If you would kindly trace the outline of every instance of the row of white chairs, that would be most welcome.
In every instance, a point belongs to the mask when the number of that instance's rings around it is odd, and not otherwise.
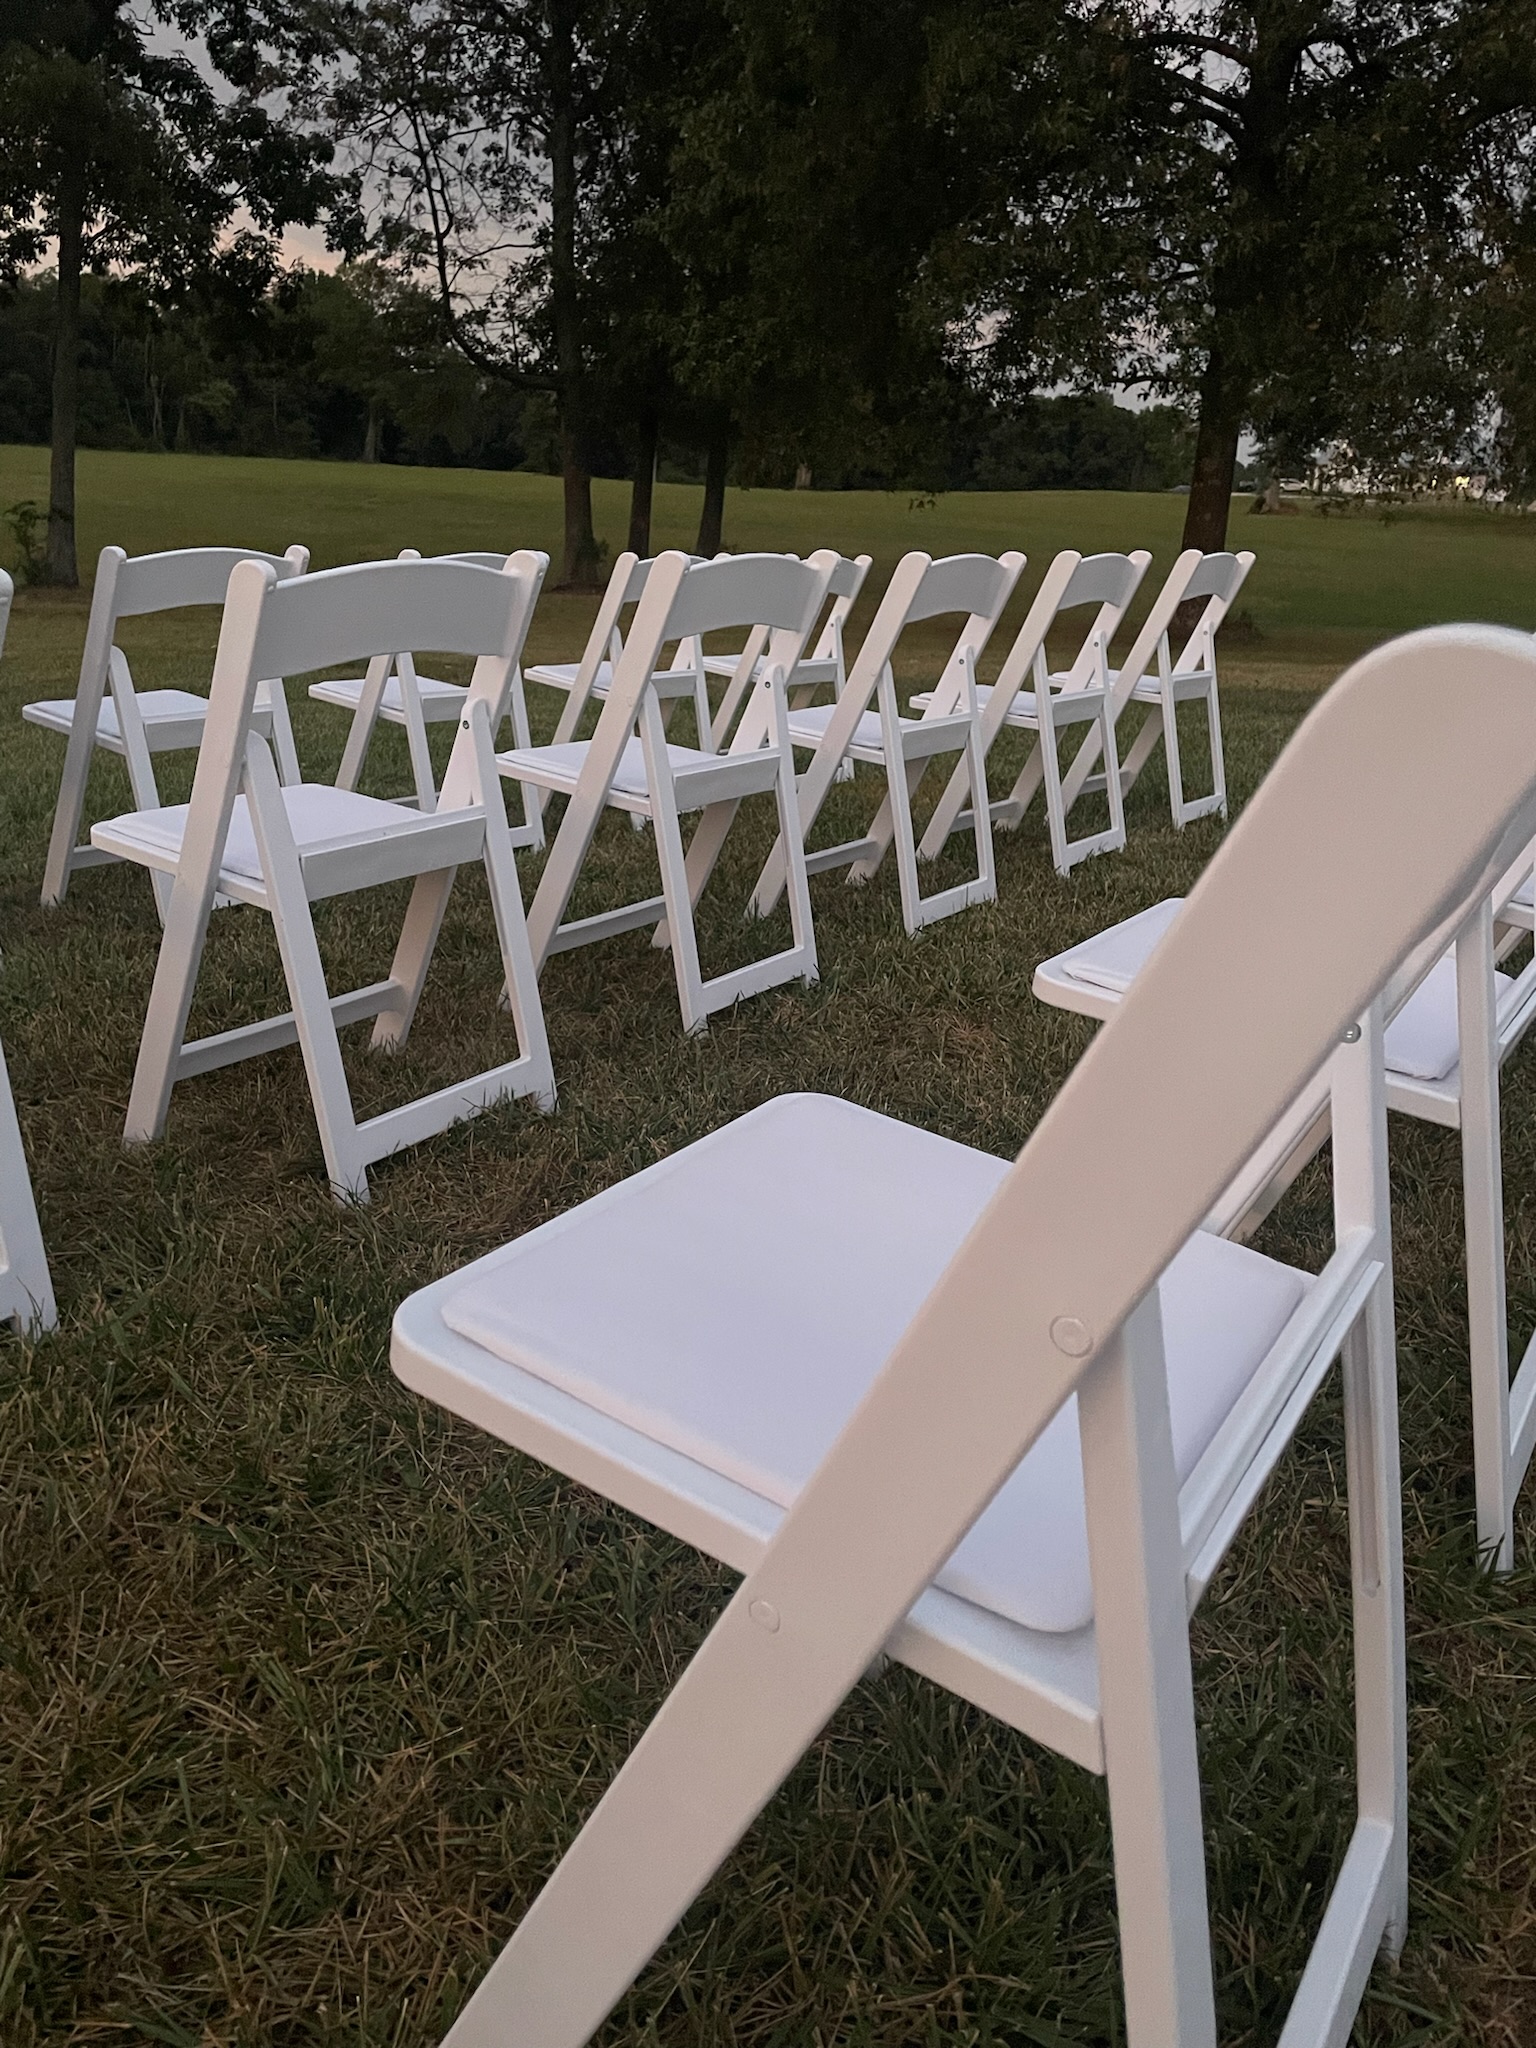
[[[526,1093],[551,1106],[555,1089],[537,982],[552,953],[645,926],[671,951],[685,1029],[745,995],[818,972],[807,873],[841,863],[871,874],[894,838],[908,928],[996,893],[984,768],[987,739],[1010,716],[1030,716],[1020,681],[1074,716],[1080,671],[1089,673],[1105,748],[1114,753],[1104,649],[1145,567],[1146,557],[1061,558],[1048,576],[1003,673],[983,699],[974,667],[1024,565],[1023,557],[906,558],[893,578],[851,671],[845,672],[841,630],[869,565],[831,554],[620,562],[583,662],[539,677],[568,691],[554,742],[529,745],[520,658],[547,564],[544,556],[407,558],[310,575],[299,548],[276,558],[213,549],[134,561],[104,552],[77,699],[25,706],[32,722],[69,733],[44,895],[56,902],[85,858],[129,860],[151,871],[166,926],[125,1127],[130,1143],[161,1133],[175,1081],[297,1040],[306,1065],[329,1176],[340,1193],[364,1195],[369,1164],[496,1099]],[[397,1049],[410,1030],[456,869],[469,859],[486,865],[519,1049],[506,1063],[361,1125],[353,1112],[337,1031],[371,1018],[375,1050]],[[771,795],[779,832],[751,905],[764,915],[788,893],[791,944],[732,972],[704,977],[692,915],[742,800]],[[257,905],[272,915],[292,1005],[282,1016],[187,1043],[186,1028],[210,914],[218,902]],[[124,614],[208,599],[221,575],[228,581],[211,697],[136,689],[112,633]],[[387,978],[336,998],[326,988],[309,908],[313,901],[412,876],[418,880]],[[978,854],[978,880],[921,898],[909,795],[930,759],[956,753]],[[576,921],[566,914],[603,813],[614,808],[652,825],[661,891]],[[365,673],[312,686],[322,700],[350,709],[352,725],[336,785],[300,780],[282,678],[361,659]],[[885,801],[866,839],[806,856],[805,841],[840,766],[849,755],[887,767]],[[905,630],[946,611],[965,623],[920,718],[904,717],[896,706],[892,658]],[[355,787],[375,724],[393,713],[406,725],[418,778],[413,804],[368,797]],[[92,826],[88,848],[77,844],[93,735],[129,760],[136,809]],[[703,681],[706,635],[745,632],[726,687],[743,705],[725,752],[719,752]],[[1085,655],[1056,690],[1043,666],[1045,633],[1066,608],[1093,608]],[[162,806],[153,779],[154,733],[162,749],[201,737],[190,805]],[[568,799],[525,923],[513,852],[542,838],[543,803],[551,793]],[[433,787],[425,745],[426,705],[451,707],[458,730],[441,791]],[[470,685],[423,679],[406,644],[479,657]],[[694,702],[697,746],[667,738],[667,711],[684,696]],[[523,824],[508,826],[500,782],[522,786]],[[599,708],[590,738],[565,738],[589,701]],[[496,754],[494,738],[509,715],[520,744]],[[1059,792],[1053,746],[1043,746],[1047,787]],[[821,638],[805,672],[807,640],[831,602]],[[834,688],[829,706],[806,702],[823,680]],[[810,769],[796,777],[795,746],[812,749]],[[699,823],[685,848],[681,820],[692,812]]]

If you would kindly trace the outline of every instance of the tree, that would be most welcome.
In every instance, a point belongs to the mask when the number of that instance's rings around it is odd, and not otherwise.
[[[612,427],[615,403],[625,395],[600,344],[616,325],[635,332],[644,304],[620,305],[600,290],[601,258],[654,200],[655,176],[665,157],[635,101],[635,80],[649,82],[668,53],[681,63],[699,22],[689,6],[620,6],[616,0],[314,0],[269,16],[269,26],[315,74],[303,110],[341,146],[373,199],[372,242],[382,261],[432,282],[446,334],[477,368],[524,391],[552,393],[557,409],[565,508],[563,583],[589,586],[600,568],[590,500],[594,447]],[[618,353],[648,364],[656,350],[649,341]],[[636,407],[647,417],[652,463],[657,400]]]
[[[323,169],[329,149],[286,129],[244,88],[249,57],[237,41],[211,40],[210,50],[233,94],[225,99],[186,56],[161,54],[151,47],[148,30],[158,21],[188,36],[220,26],[213,0],[152,0],[141,14],[122,0],[0,0],[0,280],[11,281],[55,246],[57,278],[54,334],[47,565],[53,581],[76,583],[74,460],[77,423],[81,273],[130,270],[168,295],[184,290],[188,280],[215,267],[260,291],[275,261],[270,237],[288,221],[313,222],[336,191]],[[248,211],[254,227],[229,235],[240,206]]]
[[[1494,102],[1475,86],[1473,50],[1490,9],[1530,24],[1530,0],[1080,0],[1063,11],[1059,48],[1072,89],[1058,96],[1054,126],[1064,146],[1047,178],[1039,178],[1040,130],[1010,147],[1007,112],[1040,72],[1016,17],[1039,29],[1029,7],[993,9],[984,42],[993,66],[978,95],[999,160],[993,209],[1005,228],[973,241],[971,309],[992,317],[985,347],[994,377],[1027,384],[1053,377],[1135,383],[1190,407],[1198,419],[1184,542],[1207,550],[1224,545],[1240,435],[1251,426],[1273,445],[1295,447],[1373,417],[1379,431],[1389,396],[1413,405],[1408,379],[1379,371],[1407,346],[1430,301],[1422,289],[1411,312],[1402,281],[1417,269],[1427,286],[1454,240],[1476,151],[1496,127]]]

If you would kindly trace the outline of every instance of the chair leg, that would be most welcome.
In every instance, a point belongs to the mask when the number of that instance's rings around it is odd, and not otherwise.
[[[1209,746],[1212,771],[1212,790],[1220,817],[1224,819],[1228,816],[1228,806],[1218,685],[1213,672],[1206,698]]]
[[[21,1334],[53,1328],[57,1320],[55,1300],[4,1056],[0,1049],[0,1321],[10,1320]]]
[[[1057,754],[1058,736],[1046,703],[1039,729],[1039,746],[1043,779],[1048,832],[1054,869],[1065,878],[1071,867],[1062,801],[1059,760]]]
[[[1165,687],[1161,708],[1164,748],[1172,818],[1175,828],[1182,829],[1187,820],[1187,810],[1183,786],[1181,753],[1177,719],[1177,702],[1170,687]]]
[[[163,1134],[214,900],[222,840],[201,872],[191,872],[185,849],[173,882],[125,1120],[124,1143],[129,1145],[153,1141]],[[272,764],[261,741],[252,737],[247,744],[247,768],[257,757],[264,757],[270,773]]]
[[[923,919],[911,810],[911,782],[919,776],[925,763],[909,764],[899,752],[893,753],[887,748],[886,770],[887,796],[891,811],[891,838],[897,866],[904,925],[908,936],[913,938],[921,928]],[[849,875],[849,882],[864,879],[859,871],[861,864],[855,864]]]
[[[522,842],[532,851],[542,850],[545,843],[543,818],[545,793],[538,785],[525,783],[519,785],[522,809]],[[532,743],[522,671],[520,665],[514,668],[508,707],[513,728],[514,746],[521,751],[529,749]]]
[[[1184,1569],[1158,1299],[1154,1289],[1129,1318],[1121,1336],[1090,1369],[1078,1391],[1105,1750],[1125,1991],[1127,2048],[1215,2048],[1216,2034]]]
[[[271,757],[263,748],[251,750],[246,778],[249,811],[269,898],[270,908],[329,1179],[337,1196],[367,1201],[366,1159],[361,1146],[303,874]]]
[[[279,678],[271,681],[266,687],[270,709],[272,742],[280,782],[287,786],[297,786],[302,780],[284,681]]]
[[[379,714],[392,665],[392,657],[381,653],[370,660],[350,725],[335,786],[350,791],[356,790]]]
[[[485,867],[502,960],[505,991],[522,1057],[528,1061],[538,1080],[533,1092],[541,1109],[551,1112],[555,1105],[555,1082],[544,1016],[531,953],[515,861],[485,705],[477,703],[472,710],[477,796],[486,813]]]
[[[967,740],[965,759],[968,770],[978,875],[978,900],[995,901],[997,892],[994,842],[991,825],[990,803],[986,775],[986,748],[978,717],[973,714]]]
[[[1508,1572],[1514,1564],[1513,1491],[1511,1486],[1509,1368],[1494,954],[1491,905],[1486,903],[1457,939],[1456,954],[1460,1064],[1460,1120],[1464,1197],[1478,1545],[1497,1571]]]
[[[378,1013],[370,1040],[371,1051],[395,1052],[404,1045],[414,1019],[458,869],[450,868],[421,874],[416,878],[398,939],[389,977],[400,992],[390,1006]]]
[[[64,901],[83,818],[87,782],[95,749],[94,733],[86,731],[87,704],[78,699],[68,739],[45,864],[41,899],[44,907],[54,907]],[[99,713],[99,694],[92,720]]]

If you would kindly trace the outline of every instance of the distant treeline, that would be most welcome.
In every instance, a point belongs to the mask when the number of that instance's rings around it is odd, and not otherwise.
[[[298,268],[285,273],[255,306],[208,296],[169,310],[154,309],[132,285],[88,274],[82,281],[79,444],[96,448],[200,452],[560,472],[555,400],[484,374],[443,341],[432,301],[365,262],[332,274]],[[906,488],[924,491],[1052,489],[1162,490],[1188,480],[1192,443],[1191,423],[1170,405],[1133,411],[1101,393],[1030,398],[1003,409],[958,385],[937,391],[921,471],[896,475],[873,468],[811,470],[816,488]],[[0,299],[0,443],[46,443],[49,439],[54,278],[47,272],[23,279]],[[662,439],[657,472],[661,480],[698,482],[705,471],[702,450]],[[628,479],[635,457],[622,432],[593,434],[594,474]],[[731,479],[787,487],[797,480],[788,472]]]

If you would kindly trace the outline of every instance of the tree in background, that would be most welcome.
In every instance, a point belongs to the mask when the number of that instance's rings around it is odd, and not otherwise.
[[[57,583],[76,584],[74,456],[77,424],[81,277],[84,271],[132,271],[151,288],[172,296],[212,270],[258,294],[275,264],[272,237],[289,221],[313,222],[336,192],[324,170],[329,148],[284,127],[253,97],[242,58],[215,37],[209,48],[233,95],[226,100],[186,57],[152,49],[149,28],[160,21],[189,37],[216,24],[211,0],[155,0],[140,14],[122,0],[0,0],[0,279],[11,280],[55,246],[57,277],[52,355],[51,463],[46,570]],[[231,237],[232,222],[243,205],[255,225]]]

